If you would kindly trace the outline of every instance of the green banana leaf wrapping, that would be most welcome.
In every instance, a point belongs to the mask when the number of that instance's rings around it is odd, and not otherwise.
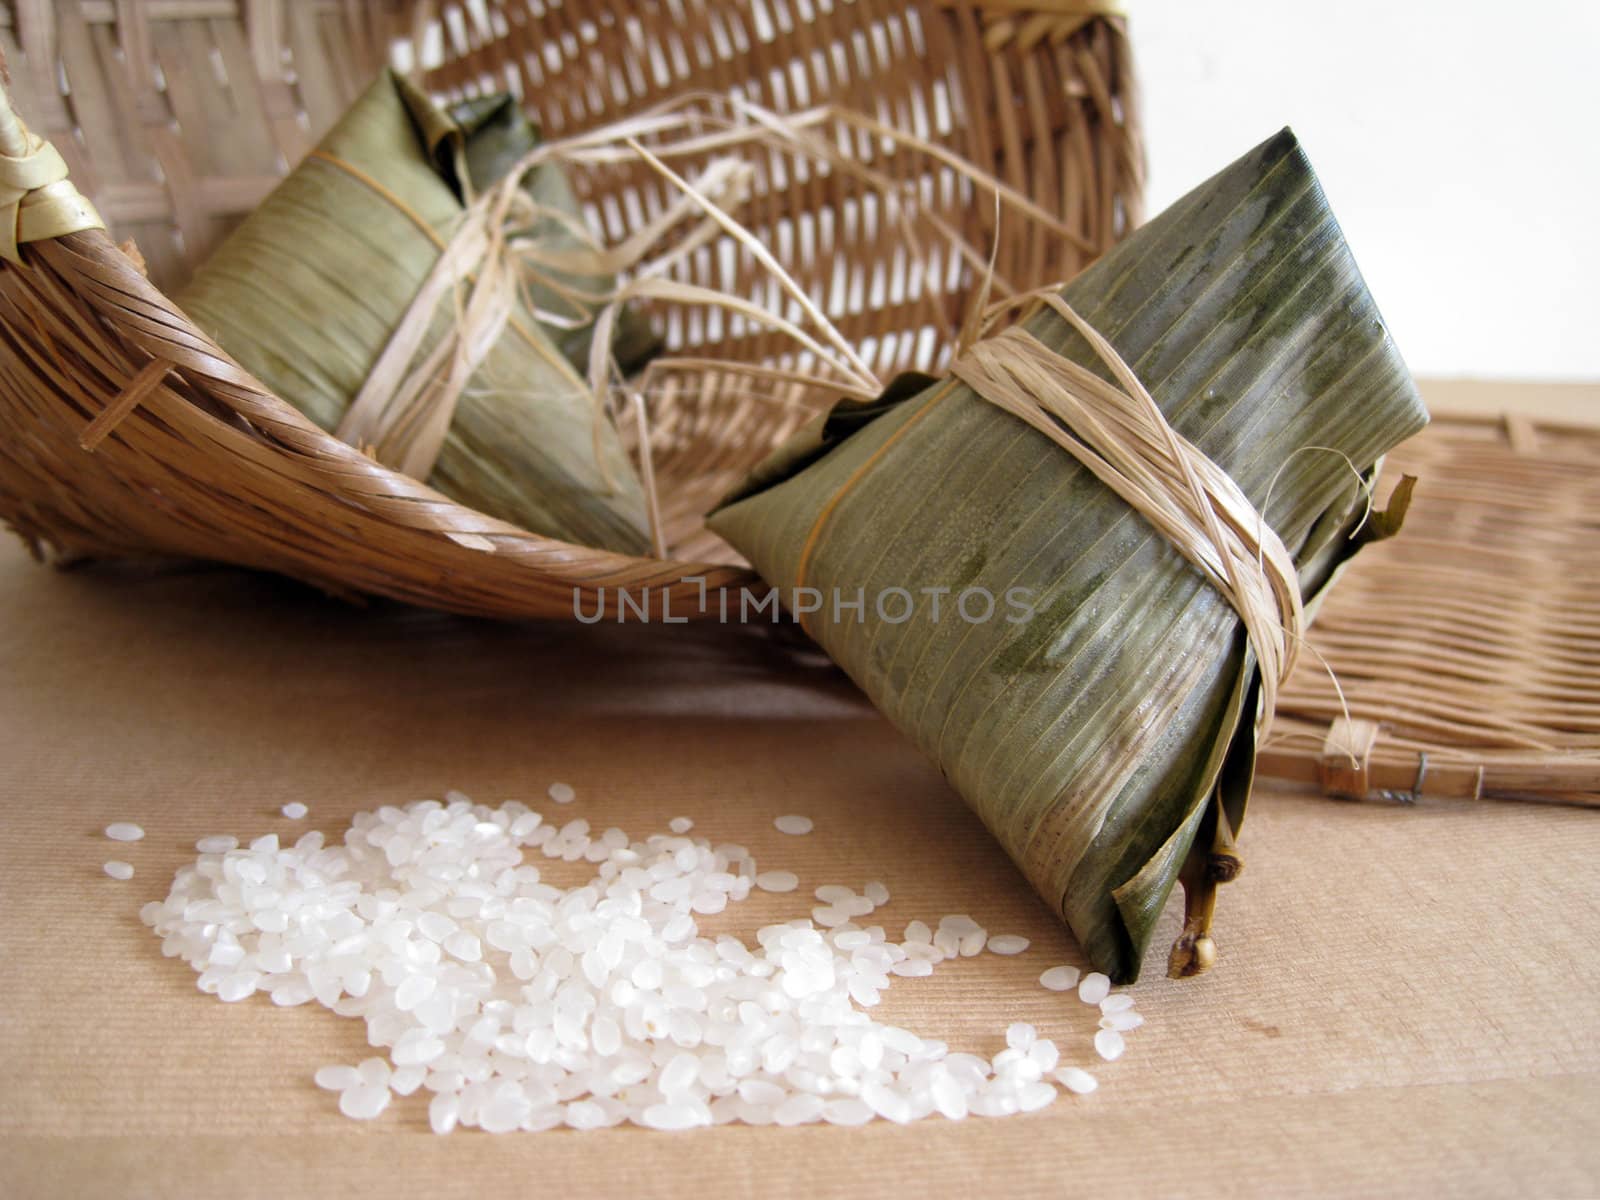
[[[902,378],[875,404],[842,403],[773,456],[709,520],[798,609],[822,602],[805,625],[883,713],[932,759],[1072,929],[1095,966],[1122,982],[1136,978],[1152,931],[1181,873],[1205,936],[1213,885],[1238,867],[1226,850],[1242,816],[1254,764],[1257,669],[1238,616],[1221,594],[1143,519],[1056,444],[953,379]],[[1293,554],[1303,595],[1313,600],[1351,550],[1365,503],[1349,463],[1371,476],[1381,455],[1427,423],[1424,409],[1294,135],[1286,129],[1175,204],[1063,288],[1062,297],[1129,362],[1174,428],[1232,476]],[[1059,315],[1046,308],[1026,318],[1026,328],[1058,353],[1106,377],[1102,362]],[[1197,971],[1192,927],[1174,973]]]
[[[335,431],[461,218],[469,191],[463,128],[400,77],[387,71],[362,95],[321,143],[214,252],[175,299],[190,317],[246,368],[325,430]],[[538,534],[631,554],[648,553],[647,512],[642,490],[614,427],[596,413],[587,384],[522,303],[461,396],[428,482],[449,497]],[[447,300],[434,318],[417,356],[425,355],[448,332],[455,315]]]

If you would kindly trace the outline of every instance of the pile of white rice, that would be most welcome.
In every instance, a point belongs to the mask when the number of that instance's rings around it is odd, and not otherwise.
[[[1097,1081],[1028,1025],[1012,1024],[993,1058],[964,1053],[869,1016],[894,977],[927,976],[947,958],[1027,950],[1026,939],[989,933],[965,914],[909,923],[898,940],[868,919],[890,898],[883,884],[819,886],[810,916],[763,927],[752,946],[733,936],[703,936],[696,920],[745,899],[754,887],[789,892],[799,881],[787,870],[760,873],[746,848],[687,836],[693,822],[677,817],[670,832],[635,841],[615,827],[596,835],[581,817],[556,827],[519,802],[490,809],[453,792],[448,798],[358,814],[340,844],[309,831],[287,846],[270,834],[243,846],[227,835],[201,839],[198,860],[177,872],[168,898],[140,910],[170,956],[181,957],[199,972],[198,988],[231,1003],[262,993],[283,1007],[314,1002],[366,1023],[369,1042],[384,1054],[314,1073],[350,1118],[373,1119],[396,1097],[427,1091],[431,1126],[442,1134],[461,1124],[497,1132],[637,1124],[667,1131],[739,1121],[756,1124],[907,1122],[938,1113],[950,1119],[1027,1113],[1053,1104],[1062,1088],[1086,1094]],[[1044,972],[1040,983],[1057,991],[1076,986],[1098,1023],[1092,1046],[1104,1060],[1122,1055],[1125,1033],[1143,1023],[1127,993],[1111,994],[1106,977],[1059,965]],[[526,851],[596,868],[583,885],[562,889],[544,881]],[[803,819],[783,818],[780,826],[798,832]]]

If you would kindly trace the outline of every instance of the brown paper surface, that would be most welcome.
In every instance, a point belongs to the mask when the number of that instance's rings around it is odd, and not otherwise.
[[[1218,968],[1201,979],[1172,983],[1153,971],[1134,990],[1147,1022],[1114,1065],[1092,1057],[1093,1010],[1035,983],[1045,966],[1083,961],[1072,941],[942,780],[830,667],[756,634],[692,628],[506,627],[381,606],[358,611],[280,580],[221,569],[54,571],[35,566],[11,538],[0,541],[0,739],[5,822],[0,857],[0,1196],[431,1196],[448,1187],[477,1195],[823,1196],[828,1195],[1210,1195],[1420,1194],[1582,1196],[1600,1193],[1600,813],[1504,803],[1382,809],[1263,788],[1242,834],[1247,871],[1221,894]],[[558,778],[578,788],[577,804],[543,809],[645,834],[687,814],[702,835],[750,844],[764,867],[797,870],[801,892],[755,898],[704,925],[743,933],[808,911],[814,886],[882,879],[893,893],[885,925],[967,911],[990,929],[1034,939],[1024,956],[959,960],[926,979],[897,980],[879,1013],[958,1048],[994,1054],[1009,1021],[1028,1020],[1101,1078],[1101,1091],[1022,1118],[825,1128],[431,1136],[420,1092],[366,1125],[347,1121],[310,1079],[317,1066],[366,1056],[362,1025],[310,1006],[279,1011],[262,997],[231,1006],[199,993],[187,965],[165,958],[137,917],[205,834],[342,830],[351,811],[462,789],[483,802],[541,799]],[[809,838],[777,835],[771,819],[789,811],[815,818]],[[123,846],[99,832],[111,820],[139,821],[148,838]],[[100,872],[113,857],[136,865],[128,884]],[[312,808],[304,823],[277,814],[295,798]]]

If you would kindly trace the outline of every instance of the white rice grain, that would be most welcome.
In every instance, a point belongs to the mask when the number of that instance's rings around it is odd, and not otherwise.
[[[1094,1044],[1096,1052],[1104,1059],[1108,1061],[1114,1061],[1122,1056],[1126,1047],[1126,1043],[1121,1033],[1115,1030],[1101,1029],[1094,1035]]]
[[[1091,972],[1082,978],[1078,988],[1078,994],[1081,1001],[1087,1004],[1098,1006],[1108,997],[1110,986],[1110,980],[1105,974],[1098,972]]]
[[[423,1084],[427,1075],[427,1069],[421,1065],[398,1068],[389,1078],[389,1087],[395,1094],[403,1097],[411,1095]]]
[[[330,1065],[319,1068],[314,1075],[315,1085],[325,1090],[342,1092],[361,1083],[361,1079],[355,1068],[343,1065]]]
[[[853,1097],[842,1097],[825,1102],[822,1112],[823,1120],[831,1124],[842,1126],[857,1126],[866,1124],[874,1118],[873,1109],[860,1099]]]
[[[381,1114],[388,1105],[391,1094],[387,1086],[368,1084],[359,1084],[342,1092],[340,1096],[339,1105],[340,1111],[352,1119],[369,1120]]]
[[[666,1131],[680,1131],[711,1123],[708,1118],[703,1118],[694,1106],[686,1104],[657,1104],[646,1108],[641,1115],[641,1123],[650,1128]]]
[[[1045,988],[1052,991],[1068,991],[1078,985],[1081,972],[1076,966],[1060,965],[1048,969],[1040,975],[1039,982]]]
[[[1059,1069],[1055,1073],[1055,1077],[1060,1084],[1068,1090],[1079,1095],[1085,1095],[1094,1092],[1098,1087],[1098,1081],[1095,1076],[1080,1068],[1072,1066]]]
[[[1103,1016],[1098,1023],[1100,1028],[1125,1033],[1141,1027],[1144,1023],[1144,1017],[1139,1013],[1132,1011],[1125,1011]]]
[[[1005,1036],[1007,1047],[1025,1052],[1037,1041],[1037,1030],[1032,1024],[1018,1022],[1011,1025],[1007,1028]]]
[[[825,1101],[821,1096],[808,1093],[797,1093],[787,1099],[773,1111],[774,1122],[779,1125],[790,1126],[817,1122],[822,1116]]]
[[[1049,1083],[1039,1080],[1023,1085],[1019,1090],[1017,1096],[1018,1109],[1023,1112],[1037,1112],[1055,1102],[1058,1095],[1057,1090]]]
[[[437,1135],[448,1134],[456,1127],[459,1113],[459,1098],[454,1092],[440,1091],[431,1100],[429,1106],[429,1120],[432,1131]]]
[[[1004,934],[988,937],[987,948],[990,952],[999,955],[1010,956],[1020,954],[1027,950],[1031,943],[1027,938],[1017,935],[1009,935]]]

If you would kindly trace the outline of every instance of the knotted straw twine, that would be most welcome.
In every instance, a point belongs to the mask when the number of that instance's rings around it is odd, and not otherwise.
[[[1030,333],[1016,326],[971,346],[953,365],[952,372],[986,401],[1026,422],[1074,457],[1143,517],[1215,587],[1238,612],[1262,670],[1263,692],[1256,717],[1257,735],[1263,735],[1274,711],[1278,688],[1293,668],[1304,634],[1305,621],[1295,565],[1283,542],[1226,472],[1170,426],[1152,397],[1111,344],[1055,293],[1036,296],[1080,333],[1118,382],[1114,385],[1050,349]]]
[[[32,133],[10,108],[4,93],[0,88],[0,258],[20,266],[19,245],[105,226],[93,206],[67,178],[68,169],[59,152],[47,141]]]

